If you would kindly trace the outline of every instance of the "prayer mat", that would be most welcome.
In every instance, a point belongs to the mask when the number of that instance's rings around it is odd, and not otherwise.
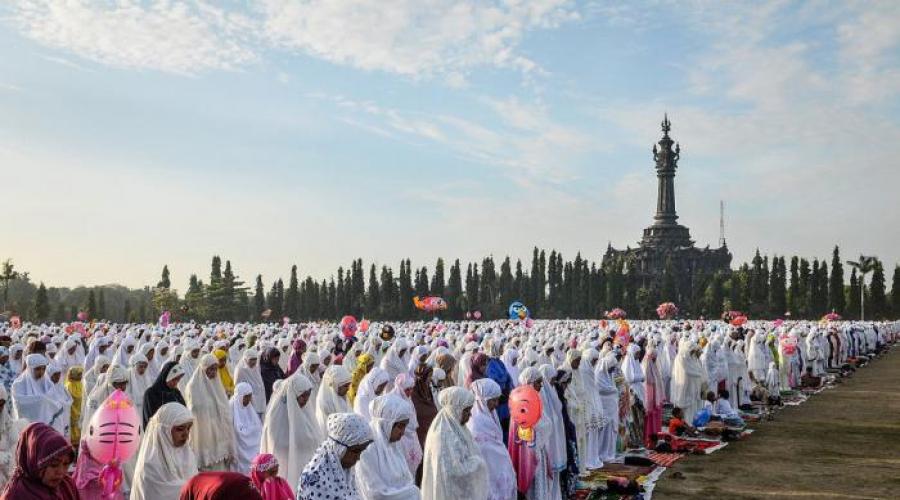
[[[671,453],[651,452],[649,457],[653,462],[662,467],[671,467],[680,459],[685,455],[682,453]]]

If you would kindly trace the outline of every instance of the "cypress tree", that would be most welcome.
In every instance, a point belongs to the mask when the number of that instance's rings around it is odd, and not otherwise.
[[[351,267],[349,289],[349,310],[351,314],[358,318],[362,317],[363,311],[365,305],[366,295],[363,263],[362,259],[357,259]]]
[[[896,265],[894,269],[892,278],[891,297],[891,303],[892,317],[895,318],[900,317],[900,265]]]
[[[888,314],[885,290],[885,278],[883,266],[880,260],[876,260],[874,266],[872,277],[869,287],[869,296],[866,297],[871,301],[867,305],[867,311],[871,311],[867,316],[873,319],[884,319]]]
[[[820,316],[818,306],[820,301],[819,292],[820,289],[819,284],[820,271],[819,273],[819,263],[817,259],[814,259],[812,268],[809,277],[809,297],[808,301],[809,307],[808,317],[816,318]]]
[[[811,318],[810,301],[810,281],[811,273],[809,263],[806,259],[802,258],[800,260],[799,279],[798,294],[799,302],[798,306],[800,317],[806,319]]]
[[[88,300],[86,306],[86,311],[88,315],[88,319],[91,320],[97,319],[97,305],[95,293],[93,289],[89,291]]]
[[[169,289],[171,287],[170,274],[167,266],[165,264],[161,274],[161,280],[157,283],[157,288]]]
[[[105,294],[103,287],[98,290],[97,307],[98,319],[106,319],[107,317]]]
[[[126,299],[124,303],[123,314],[122,321],[127,323],[133,321],[131,320],[132,312],[132,306],[130,300]]]
[[[793,256],[791,260],[790,273],[790,286],[788,296],[788,310],[793,318],[794,317],[799,318],[801,302],[800,297],[799,274],[799,260],[797,256]]]
[[[416,275],[414,284],[415,294],[420,297],[424,297],[430,295],[429,287],[429,283],[427,271],[427,267],[423,267],[416,270]]]
[[[57,323],[61,323],[66,321],[66,315],[65,306],[62,301],[56,302],[56,305],[52,320]],[[130,305],[126,299],[126,305]],[[127,314],[126,319],[127,321]]]
[[[508,309],[509,304],[516,300],[521,300],[521,297],[517,296],[514,290],[514,278],[513,278],[510,258],[507,256],[501,264],[501,269],[498,281],[498,304],[501,308],[505,305]]]
[[[445,291],[445,265],[442,258],[438,258],[436,262],[434,274],[431,281],[430,290],[431,294],[437,296],[444,297]]]
[[[861,305],[860,302],[860,284],[855,267],[853,267],[851,271],[850,283],[848,291],[846,315],[847,319],[858,319],[859,317]]]
[[[445,291],[445,299],[447,300],[451,319],[461,319],[463,310],[465,306],[463,298],[463,292],[460,261],[456,259],[450,269],[449,277]]]
[[[34,302],[32,310],[34,323],[42,323],[49,320],[50,312],[50,305],[47,290],[43,282],[41,282],[35,294]]]
[[[783,256],[773,258],[773,266],[770,278],[769,294],[770,292],[769,308],[772,315],[776,317],[783,316],[788,309],[787,302],[786,264]]]
[[[413,302],[415,291],[413,287],[413,279],[410,259],[401,261],[401,270],[398,279],[398,311],[401,319],[406,320],[413,319],[415,312],[415,308]]]
[[[266,308],[265,291],[261,274],[259,274],[256,279],[254,299],[254,314],[255,312],[254,320],[259,321],[263,312],[264,312]]]
[[[833,252],[831,267],[831,273],[829,281],[829,286],[828,295],[829,303],[828,308],[833,311],[839,314],[844,314],[846,305],[844,285],[844,274],[842,262],[840,258],[839,247],[835,246]]]
[[[299,319],[300,315],[299,309],[300,307],[300,297],[299,282],[297,270],[297,265],[292,265],[291,270],[288,288],[285,292],[285,315],[294,319]]]
[[[368,288],[366,300],[365,316],[371,318],[379,318],[380,296],[380,291],[379,284],[376,273],[376,266],[373,262],[370,267],[369,276]]]

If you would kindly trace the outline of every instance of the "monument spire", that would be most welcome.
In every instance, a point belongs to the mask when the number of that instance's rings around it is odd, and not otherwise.
[[[677,223],[678,216],[676,210],[674,180],[680,157],[680,145],[674,142],[669,134],[671,130],[671,123],[666,113],[661,124],[663,135],[661,139],[653,146],[652,150],[658,182],[657,205],[653,224],[644,231],[643,243],[647,244],[679,247],[692,245],[688,229]]]

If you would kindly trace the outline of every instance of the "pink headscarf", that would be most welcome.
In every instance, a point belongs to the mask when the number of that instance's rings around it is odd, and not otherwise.
[[[263,500],[294,500],[294,494],[291,488],[283,478],[276,476],[267,478],[265,475],[266,472],[273,469],[279,465],[277,459],[273,454],[263,453],[256,456],[251,464],[250,475],[252,481],[257,490],[261,492]]]

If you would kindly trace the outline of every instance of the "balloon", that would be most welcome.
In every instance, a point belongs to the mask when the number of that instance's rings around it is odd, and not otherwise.
[[[161,315],[159,319],[159,325],[164,328],[168,327],[170,322],[171,316],[170,312],[166,309]]]
[[[518,301],[512,303],[509,307],[508,312],[509,319],[514,320],[523,320],[530,316],[530,312],[524,304]]]
[[[358,328],[358,324],[356,318],[351,315],[346,315],[341,319],[340,324],[341,331],[345,338],[350,338],[354,336]]]
[[[86,312],[84,311],[79,311],[77,314],[77,319],[82,322],[87,320],[88,318],[88,316]]]
[[[528,317],[525,321],[525,327],[529,329],[530,329],[533,327],[534,321],[532,318]]]
[[[123,475],[119,465],[130,459],[140,446],[140,436],[139,432],[141,421],[134,405],[125,392],[117,389],[104,401],[91,418],[89,427],[85,438],[91,454],[96,461],[104,465],[101,475],[101,482],[105,494],[110,495],[120,487]]]
[[[540,420],[542,411],[542,405],[540,395],[531,385],[523,385],[516,388],[511,392],[508,400],[511,418],[519,427],[518,434],[519,438],[525,441],[529,441],[533,440],[533,427]]]
[[[359,330],[364,333],[365,333],[369,330],[370,322],[366,319],[364,319],[359,322]]]
[[[13,329],[17,329],[21,327],[21,318],[18,316],[12,316],[10,319],[10,325]]]
[[[389,324],[385,324],[382,328],[380,334],[380,338],[385,341],[392,341],[395,335],[395,331],[393,327]]]
[[[473,316],[475,320],[480,320],[482,316],[482,313],[479,311],[474,311]]]
[[[468,319],[472,319],[472,313],[470,312],[466,312],[465,316],[467,320]]]
[[[446,302],[443,298],[434,296],[427,296],[421,299],[416,295],[413,299],[415,307],[420,310],[428,312],[435,312],[441,310],[446,310],[448,306]]]

